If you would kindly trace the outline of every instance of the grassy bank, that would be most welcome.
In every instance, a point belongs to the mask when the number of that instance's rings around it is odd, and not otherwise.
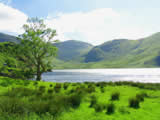
[[[158,120],[160,117],[160,84],[147,84],[126,82],[122,82],[112,83],[113,82],[105,83],[104,82],[98,83],[62,83],[40,82],[24,80],[17,80],[5,77],[0,77],[0,120],[85,120],[133,120]]]

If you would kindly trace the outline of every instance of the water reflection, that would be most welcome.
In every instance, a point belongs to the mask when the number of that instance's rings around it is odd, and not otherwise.
[[[90,82],[94,82],[107,81],[105,82],[111,81],[115,82],[116,81],[132,81],[137,82],[154,83],[160,83],[160,69],[151,69],[145,68],[147,69],[86,69],[62,70],[55,70],[52,72],[50,72],[43,74],[43,80],[47,81],[60,82],[84,82],[86,81]]]

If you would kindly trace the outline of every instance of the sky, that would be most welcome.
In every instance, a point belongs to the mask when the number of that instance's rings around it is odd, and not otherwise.
[[[27,19],[33,17],[38,17],[44,19],[44,20],[48,27],[52,28],[57,30],[57,37],[60,41],[69,40],[78,40],[90,43],[96,45],[101,44],[107,41],[115,39],[124,39],[122,38],[134,40],[146,37],[160,31],[160,17],[159,13],[160,9],[159,4],[160,6],[160,0],[0,0],[0,32],[2,32],[14,35],[22,34],[23,32],[22,25],[25,24]]]

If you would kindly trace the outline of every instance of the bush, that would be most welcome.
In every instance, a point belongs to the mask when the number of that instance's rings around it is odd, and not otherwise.
[[[61,104],[55,105],[57,104],[52,104],[49,109],[49,113],[55,117],[61,114],[64,110],[63,106],[59,105]]]
[[[19,87],[17,88],[13,88],[4,94],[7,96],[12,97],[18,97],[31,96],[35,94],[37,92],[35,90],[28,88]]]
[[[26,107],[24,103],[24,102],[17,98],[5,97],[6,98],[1,98],[0,101],[0,110],[2,113],[15,114],[21,114],[19,115],[24,114],[28,111],[27,110]]]
[[[104,87],[102,87],[100,88],[101,92],[102,93],[106,92],[105,91]]]
[[[37,96],[39,97],[43,95],[43,92],[41,91],[37,91],[36,93],[36,97]]]
[[[69,83],[64,83],[63,87],[65,91],[66,89],[67,91],[68,86],[69,88]]]
[[[140,101],[141,102],[145,101],[144,100],[144,96],[141,94],[136,94],[136,99]]]
[[[136,94],[136,98],[141,102],[143,102],[145,97],[148,97],[147,93],[144,92]]]
[[[51,84],[48,86],[53,87],[53,85]]]
[[[75,93],[75,89],[71,89],[69,92],[69,94],[71,94]]]
[[[91,85],[90,87],[86,88],[85,92],[86,91],[88,93],[96,92],[95,91],[95,86]]]
[[[104,108],[104,105],[100,104],[95,104],[94,107],[95,111],[98,112],[102,112]]]
[[[25,80],[24,82],[24,86],[28,86],[30,83],[30,81]]]
[[[97,104],[97,100],[95,96],[91,96],[91,102],[89,107],[95,107],[93,106]]]
[[[54,89],[56,93],[60,92],[61,88],[61,84],[57,83],[54,88]]]
[[[39,91],[44,92],[45,92],[46,86],[43,86],[43,85],[39,87]]]
[[[113,94],[112,92],[111,99],[111,100],[115,101],[113,100],[119,100],[120,94],[119,92],[114,92]]]
[[[115,111],[115,105],[112,103],[111,103],[107,105],[107,109],[106,113],[109,114],[113,114]]]
[[[53,89],[48,89],[48,94],[52,94],[53,93]]]
[[[38,86],[38,82],[37,81],[33,83],[34,86]]]
[[[140,101],[136,98],[131,98],[129,101],[129,107],[133,108],[137,108],[136,109],[140,107],[139,105]]]
[[[35,100],[37,101],[33,101],[30,105],[29,110],[30,108],[30,112],[34,112],[40,115],[41,114],[43,114],[49,111],[49,108],[50,106],[47,101],[43,101]]]
[[[68,101],[71,107],[74,108],[78,108],[80,106],[81,100],[81,96],[77,94],[73,94],[75,95],[71,95],[68,99]]]

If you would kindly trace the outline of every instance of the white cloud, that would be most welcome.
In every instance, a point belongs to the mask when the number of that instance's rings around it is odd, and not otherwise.
[[[110,8],[100,8],[102,9],[96,9],[88,12],[84,12],[62,13],[57,13],[56,17],[49,15],[45,20],[48,26],[52,28],[57,30],[58,35],[58,39],[63,40],[71,40],[69,39],[79,40],[87,42],[94,44],[99,44],[109,40],[121,38],[124,38],[135,39],[150,35],[155,30],[153,29],[145,23],[142,22],[145,20],[139,20],[138,16],[133,16],[129,14],[118,12]],[[0,0],[0,28],[0,32],[6,32],[19,34],[23,32],[22,25],[26,23],[28,16],[22,12],[3,3],[1,1],[6,1],[4,0]]]
[[[61,40],[66,40],[71,39],[80,40],[94,44],[99,44],[109,40],[121,38],[137,39],[148,35],[152,33],[148,28],[147,26],[143,24],[138,21],[138,17],[134,16],[124,13],[117,12],[110,8],[103,8],[99,9],[96,9],[92,11],[88,12],[84,12],[66,13],[58,13],[56,17],[48,16],[46,20],[46,22],[50,28],[51,27],[57,29],[58,34],[58,38]]]
[[[14,33],[22,33],[23,31],[22,26],[25,22],[26,24],[27,17],[28,19],[27,15],[20,11],[7,5],[6,5],[1,2],[0,5],[0,31],[2,31]]]

